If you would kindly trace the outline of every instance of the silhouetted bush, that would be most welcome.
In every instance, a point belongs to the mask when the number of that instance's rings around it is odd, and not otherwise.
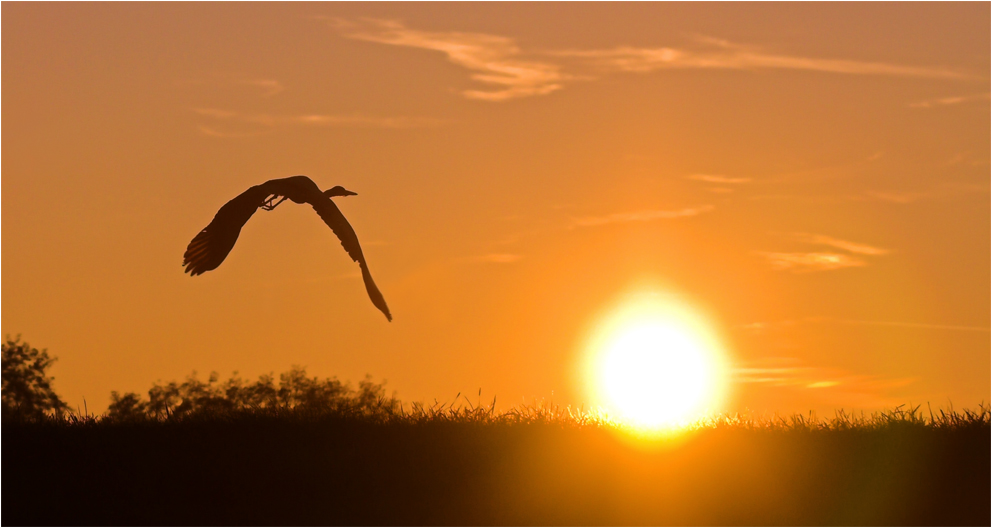
[[[257,412],[268,413],[292,412],[318,416],[322,415],[355,416],[383,419],[400,413],[400,402],[393,396],[387,397],[383,385],[374,383],[369,377],[361,382],[356,390],[334,378],[321,379],[307,376],[305,368],[295,367],[280,375],[278,388],[271,375],[262,375],[256,382],[248,383],[236,374],[227,381],[220,383],[218,373],[211,373],[206,382],[199,380],[195,372],[182,383],[155,384],[148,392],[148,401],[135,393],[119,394],[113,391],[106,418],[117,421],[154,420],[174,420],[192,417],[205,418],[217,418],[234,413]]]
[[[131,392],[121,395],[116,391],[111,391],[111,403],[108,408],[107,414],[108,418],[127,421],[143,420],[148,418],[148,403],[141,400],[141,396],[135,393]]]
[[[4,419],[18,419],[37,420],[53,415],[60,415],[67,407],[52,388],[53,377],[48,376],[46,371],[58,358],[49,356],[46,349],[39,350],[32,347],[26,342],[21,342],[20,335],[13,339],[7,336],[2,346],[2,410]]]

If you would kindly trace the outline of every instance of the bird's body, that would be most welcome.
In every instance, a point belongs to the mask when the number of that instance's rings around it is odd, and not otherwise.
[[[338,186],[323,192],[308,176],[293,176],[288,178],[274,179],[248,189],[221,207],[210,224],[194,237],[184,255],[185,272],[195,276],[217,268],[232,250],[244,225],[259,208],[270,210],[286,199],[298,204],[308,203],[334,232],[350,257],[359,264],[367,291],[373,303],[391,322],[391,315],[384,299],[372,279],[355,231],[331,199],[332,196],[344,196],[357,194]],[[278,197],[283,197],[277,202],[272,202]]]

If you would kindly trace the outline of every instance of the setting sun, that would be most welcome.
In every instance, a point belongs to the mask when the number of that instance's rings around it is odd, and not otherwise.
[[[722,398],[724,382],[721,347],[703,320],[677,301],[664,301],[658,295],[642,295],[627,301],[602,323],[590,345],[589,382],[600,405],[613,417],[640,430],[668,429],[694,420],[713,410]]]

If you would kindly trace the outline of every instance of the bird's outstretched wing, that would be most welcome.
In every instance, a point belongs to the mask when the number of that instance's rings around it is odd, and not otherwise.
[[[338,237],[349,256],[360,265],[364,282],[369,296],[374,305],[391,321],[392,319],[389,309],[382,295],[373,280],[365,259],[356,233],[345,217],[329,197],[322,196],[319,200],[310,203],[316,212]]]
[[[195,276],[217,268],[224,260],[234,246],[242,228],[270,194],[263,184],[252,187],[230,201],[219,210],[210,224],[197,234],[188,246],[184,254],[183,266],[185,266],[185,272]]]

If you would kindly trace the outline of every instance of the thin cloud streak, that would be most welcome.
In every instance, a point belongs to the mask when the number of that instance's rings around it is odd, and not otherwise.
[[[754,253],[764,257],[774,270],[796,273],[805,273],[821,271],[828,271],[846,268],[865,266],[869,263],[850,255],[831,252],[770,252],[758,251]],[[822,235],[806,233],[792,233],[791,238],[806,243],[831,247],[859,255],[879,256],[888,254],[890,250]]]
[[[759,322],[737,325],[736,328],[757,334],[761,334],[769,331],[792,327],[801,324],[840,324],[853,325],[884,326],[904,328],[950,331],[979,332],[992,332],[992,328],[977,326],[940,324],[898,321],[882,321],[847,319],[843,319],[831,317],[806,317],[801,319]]]
[[[866,266],[866,262],[844,254],[818,252],[802,253],[754,252],[766,259],[773,269],[777,271],[787,271],[795,273],[805,273],[821,271],[828,271],[845,268]]]
[[[264,92],[263,96],[273,96],[283,91],[284,87],[278,80],[266,79],[252,79],[241,81],[242,83],[260,88]]]
[[[522,52],[512,39],[500,36],[477,33],[422,31],[408,28],[398,21],[374,19],[349,20],[338,18],[324,17],[345,38],[392,45],[418,48],[439,51],[445,54],[450,62],[476,72],[470,76],[474,81],[495,86],[490,90],[464,90],[461,94],[467,98],[493,102],[528,96],[545,95],[562,88],[562,81],[566,79],[559,66],[551,63],[523,60],[516,57]]]
[[[881,191],[867,191],[849,198],[853,200],[868,200],[888,202],[898,204],[908,204],[923,200],[934,199],[945,199],[979,193],[987,195],[990,191],[989,183],[972,183],[944,182],[927,189],[914,192],[893,191],[889,190]],[[970,164],[977,165],[976,161]]]
[[[197,86],[211,88],[215,90],[221,89],[227,91],[237,86],[249,86],[259,89],[261,97],[271,97],[285,90],[284,86],[279,80],[273,79],[233,77],[229,75],[220,74],[208,79],[182,79],[175,81],[175,85],[184,87]]]
[[[981,101],[987,101],[991,98],[989,93],[983,93],[981,94],[975,94],[956,96],[951,96],[927,100],[910,103],[908,106],[912,108],[924,108],[922,109],[944,106],[956,105],[968,102]]]
[[[906,386],[915,382],[918,378],[885,378],[874,376],[856,374],[840,369],[804,366],[795,358],[763,358],[749,363],[748,366],[732,369],[732,377],[736,383],[764,384],[781,387],[792,387],[813,390],[832,389],[858,393],[882,393],[889,390]]]
[[[563,61],[580,70],[598,69],[601,73],[624,72],[646,73],[666,69],[718,69],[741,70],[771,69],[809,71],[853,75],[876,75],[952,79],[967,79],[973,76],[945,69],[897,65],[878,62],[779,55],[713,38],[697,38],[698,42],[711,48],[706,50],[666,47],[616,47],[611,49],[538,51],[528,55],[541,55],[543,60],[523,59],[526,54],[512,38],[497,35],[451,31],[437,32],[412,29],[398,21],[369,18],[352,19],[320,16],[314,18],[325,21],[344,38],[442,52],[449,61],[473,72],[470,76],[474,81],[492,86],[489,90],[470,89],[460,92],[465,98],[494,102],[533,96],[546,95],[563,88],[566,81],[596,79],[589,74],[571,75],[563,73]]]
[[[238,138],[255,137],[261,134],[258,132],[246,132],[242,133],[221,131],[211,127],[202,125],[197,128],[202,134],[213,137],[222,138]]]
[[[573,227],[586,227],[603,225],[622,222],[641,222],[662,219],[669,219],[695,216],[713,210],[715,206],[709,205],[706,205],[694,208],[686,208],[679,210],[647,210],[623,213],[617,213],[609,215],[592,217],[572,218]]]
[[[582,59],[606,71],[645,73],[665,69],[730,69],[734,70],[775,69],[800,70],[853,75],[881,75],[954,79],[963,79],[969,76],[960,73],[941,69],[895,65],[887,63],[777,55],[722,41],[707,39],[708,43],[715,44],[716,49],[708,51],[696,51],[666,47],[652,48],[622,47],[600,50],[574,50],[552,53],[556,55]]]
[[[869,245],[852,242],[821,235],[805,233],[796,233],[795,236],[798,240],[812,244],[823,245],[847,251],[852,253],[875,256],[889,254],[890,250],[874,247]]]
[[[751,182],[751,178],[741,177],[730,177],[719,175],[695,174],[693,175],[686,176],[687,179],[711,183],[730,184],[738,184]]]
[[[248,114],[216,108],[194,108],[193,111],[199,115],[219,121],[241,126],[265,127],[270,128],[280,126],[311,126],[397,129],[421,128],[441,125],[443,121],[431,118],[402,116],[398,117],[378,117],[358,115],[330,115],[322,114],[276,115],[260,113]],[[258,134],[237,132],[229,133],[217,130],[216,126],[204,126],[200,128],[205,134],[225,137],[234,137]]]
[[[992,332],[992,328],[972,326],[931,324],[891,321],[874,321],[854,320],[836,319],[832,321],[843,324],[860,325],[887,326],[909,328],[959,331],[974,332]]]

